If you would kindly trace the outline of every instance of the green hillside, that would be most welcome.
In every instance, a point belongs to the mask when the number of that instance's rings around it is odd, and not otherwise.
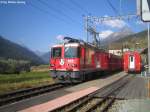
[[[134,48],[132,49],[137,48],[146,48],[147,46],[147,41],[148,43],[147,38],[147,31],[143,31],[138,33],[137,33],[126,37],[118,40],[110,44],[109,45],[109,49],[114,49],[118,48],[119,49],[120,48],[121,50],[122,46],[132,48],[130,49]]]
[[[41,58],[39,57],[34,53],[28,49],[24,47],[22,47],[22,46],[10,41],[6,39],[1,36],[0,37],[0,58],[8,59],[23,60],[30,61],[31,65],[36,65],[43,64],[43,62]]]

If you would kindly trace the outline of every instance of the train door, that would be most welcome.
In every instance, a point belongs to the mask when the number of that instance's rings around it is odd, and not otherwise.
[[[135,69],[135,57],[131,55],[130,57],[129,55],[129,69]]]
[[[80,47],[80,54],[81,52],[80,56],[81,54],[80,59],[80,64],[81,68],[85,68],[85,62],[86,56],[85,58],[86,55],[85,54],[86,50],[85,52],[86,49],[84,47]]]
[[[100,68],[100,57],[98,52],[96,52],[95,55],[95,64],[96,68]]]

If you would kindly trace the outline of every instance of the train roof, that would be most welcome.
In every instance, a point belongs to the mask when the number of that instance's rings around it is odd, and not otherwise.
[[[62,47],[64,45],[60,44],[56,44],[58,45],[54,45],[51,47]]]
[[[105,52],[107,51],[103,49],[97,47],[91,43],[88,42],[88,43],[82,40],[76,39],[69,37],[64,37],[64,43],[51,46],[54,47],[62,47],[63,45],[66,46],[77,46],[81,45],[97,50],[99,50]]]
[[[71,47],[69,46],[73,47],[77,47],[80,46],[80,43],[68,43],[63,45],[66,47]]]
[[[139,52],[137,51],[127,51],[123,53],[132,54],[139,54]]]
[[[88,43],[82,40],[76,39],[69,37],[64,37],[64,40],[67,40],[63,43],[66,44],[71,44],[76,43],[77,44],[78,43],[80,45],[85,45],[85,46],[93,48],[99,50],[106,51],[103,49],[101,49],[97,47],[91,43],[88,42]]]

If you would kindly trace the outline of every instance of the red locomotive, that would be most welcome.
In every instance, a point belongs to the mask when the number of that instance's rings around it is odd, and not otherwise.
[[[136,51],[127,51],[129,52],[125,52],[123,56],[124,62],[124,71],[129,72],[140,72],[141,70],[141,58],[140,54]]]
[[[92,45],[76,39],[73,39],[69,37],[67,37],[63,38],[69,40],[65,43],[60,45],[56,45],[51,48],[51,52],[50,67],[51,75],[53,78],[58,80],[62,82],[81,82],[91,78],[95,76],[95,72],[101,73],[104,72],[109,72],[119,70],[123,69],[122,68],[122,58],[109,53]]]

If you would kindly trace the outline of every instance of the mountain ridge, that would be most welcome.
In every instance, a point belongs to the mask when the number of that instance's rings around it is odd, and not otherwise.
[[[102,40],[102,44],[105,45],[106,45],[119,40],[133,34],[133,32],[127,27],[123,28],[119,31],[117,32],[115,32],[113,33],[109,35],[109,36]]]
[[[31,62],[31,65],[35,65],[44,64],[43,60],[32,51],[31,50],[16,43],[4,38],[3,36],[0,36],[0,56],[1,58],[10,59],[8,58],[19,60],[26,60]]]
[[[147,48],[147,43],[148,45],[147,41],[148,43],[147,36],[147,31],[146,30],[136,33],[130,35],[120,39],[114,42],[113,42],[106,46],[109,46],[109,49],[116,49],[117,48],[122,49],[122,47],[135,48],[144,49],[142,48]]]

